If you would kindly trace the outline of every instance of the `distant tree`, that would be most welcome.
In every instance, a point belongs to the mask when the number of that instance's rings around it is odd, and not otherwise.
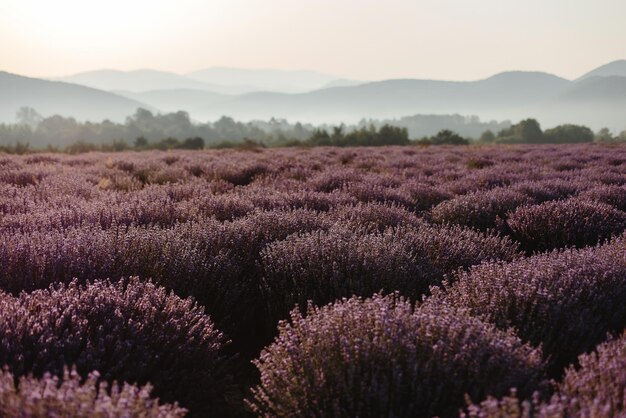
[[[620,133],[616,139],[619,141],[626,141],[626,129]]]
[[[521,121],[517,124],[513,125],[509,128],[501,130],[497,135],[496,142],[503,143],[523,143],[538,144],[544,142],[544,136],[540,126],[537,120],[529,118]]]
[[[60,145],[69,145],[81,141],[86,137],[83,131],[83,126],[73,118],[67,118],[57,115],[53,115],[42,120],[39,124],[36,131],[36,137],[41,139],[39,140],[42,146],[49,143]]]
[[[408,129],[387,124],[385,124],[379,129],[377,137],[378,137],[377,145],[406,145],[410,142],[409,140]]]
[[[23,125],[29,126],[34,131],[44,118],[34,109],[30,107],[21,107],[16,113],[16,120],[18,124]]]
[[[143,136],[140,136],[136,138],[134,142],[134,147],[138,149],[147,147],[149,143],[147,139]]]
[[[180,141],[175,138],[169,137],[168,137],[156,143],[154,147],[157,149],[164,150],[172,149],[177,148],[180,146]]]
[[[556,144],[563,143],[577,143],[592,142],[594,138],[594,134],[592,130],[585,126],[569,124],[565,124],[549,129],[544,132],[544,142]]]
[[[525,119],[519,123],[519,128],[523,142],[528,143],[540,143],[543,141],[544,137],[543,133],[541,129],[540,125],[537,120],[533,119]]]
[[[344,131],[345,127],[342,123],[341,125],[333,127],[333,130],[331,136],[330,134],[331,144],[334,145],[339,146],[343,146],[345,145],[344,141],[345,137]]]
[[[321,129],[317,128],[319,129],[315,129],[309,138],[305,143],[307,145],[316,146],[320,146],[331,145],[331,139],[329,133],[325,129]]]
[[[127,118],[127,124],[136,124],[141,127],[144,126],[148,126],[154,121],[155,117],[149,110],[142,108],[138,108],[135,113],[135,114]]]
[[[615,140],[616,139],[608,128],[604,128],[600,129],[595,135],[594,140],[598,142],[611,142]]]
[[[468,140],[462,137],[455,132],[450,130],[445,129],[440,131],[434,136],[430,138],[430,142],[434,145],[443,145],[447,144],[452,145],[465,145],[470,144]]]
[[[485,130],[480,137],[479,141],[485,143],[492,143],[494,142],[496,138],[494,133],[490,130]]]
[[[117,152],[124,151],[129,149],[129,147],[128,143],[122,140],[113,140],[110,144],[106,145],[102,145],[101,148],[104,151],[112,151]]]
[[[65,152],[72,154],[79,154],[98,150],[98,146],[92,143],[85,142],[84,140],[79,140],[69,145],[65,148]]]
[[[195,150],[204,149],[205,145],[204,139],[200,137],[194,137],[192,138],[187,138],[177,147],[183,149]]]

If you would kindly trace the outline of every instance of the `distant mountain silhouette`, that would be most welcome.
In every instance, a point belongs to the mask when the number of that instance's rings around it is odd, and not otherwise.
[[[241,94],[262,91],[268,91],[290,93],[305,92],[322,88],[327,84],[336,80],[336,77],[312,71],[287,71],[268,69],[249,69],[213,67],[182,75],[169,72],[146,69],[130,71],[100,70],[85,72],[59,78],[57,80],[70,82],[108,91],[123,91],[137,93],[159,90],[192,90],[209,91],[222,94]]]
[[[571,81],[543,72],[507,71],[479,81],[451,81],[398,79],[359,83],[309,71],[252,70],[212,68],[184,75],[148,70],[128,72],[102,71],[81,74],[67,78],[116,92],[109,93],[65,83],[56,83],[0,73],[0,109],[4,112],[0,120],[12,121],[19,106],[30,106],[45,114],[57,113],[95,120],[107,118],[118,119],[134,113],[136,107],[141,106],[164,112],[183,110],[188,112],[193,120],[206,122],[226,115],[242,121],[257,119],[284,118],[294,121],[318,123],[354,123],[363,118],[388,119],[417,114],[447,114],[476,115],[483,120],[517,120],[530,117],[537,118],[545,128],[564,123],[588,124],[593,130],[606,126],[614,130],[623,130],[626,124],[626,76],[612,75],[626,65],[626,61],[615,61],[585,74],[577,81]],[[237,87],[238,93],[226,94]]]
[[[586,78],[574,84],[567,90],[563,94],[560,99],[569,101],[590,102],[604,102],[609,103],[614,101],[626,103],[626,75],[624,76],[595,76]],[[622,109],[626,112],[626,108]]]
[[[337,77],[313,71],[290,71],[271,69],[249,69],[218,67],[213,67],[185,74],[190,78],[210,84],[226,86],[239,85],[255,86],[254,90],[249,90],[249,92],[256,91],[266,91],[286,93],[299,93],[319,89],[325,85],[337,79]]]
[[[499,74],[484,80],[467,82],[404,79],[373,82],[353,86],[329,88],[300,94],[254,93],[238,96],[229,101],[207,105],[202,114],[203,119],[214,117],[221,113],[244,119],[276,117],[286,117],[296,120],[338,122],[344,120],[354,121],[363,117],[388,118],[417,113],[459,113],[473,114],[477,112],[487,113],[489,117],[503,116],[509,112],[511,108],[522,109],[534,103],[544,101],[563,91],[571,82],[549,74],[537,73],[512,72]]]
[[[366,83],[366,81],[362,81],[346,79],[336,79],[327,83],[320,88],[324,88],[343,87],[349,86],[353,86],[362,84]]]
[[[63,82],[57,82],[25,77],[5,72],[0,72],[0,122],[14,122],[17,110],[24,106],[32,107],[45,117],[57,114],[64,116],[72,116],[80,120],[89,120],[100,121],[106,119],[117,121],[123,121],[128,116],[134,113],[138,107],[150,108],[149,105],[110,93],[91,88]]]
[[[90,87],[108,91],[125,91],[134,93],[158,90],[189,89],[219,93],[230,94],[239,94],[257,90],[254,86],[232,85],[228,86],[209,84],[181,75],[168,72],[151,70],[118,71],[116,70],[96,70],[59,78],[58,80],[74,83]]]
[[[626,77],[626,60],[617,60],[610,63],[601,66],[581,76],[575,81],[580,81],[591,77],[600,76],[606,77],[607,76],[619,76]]]

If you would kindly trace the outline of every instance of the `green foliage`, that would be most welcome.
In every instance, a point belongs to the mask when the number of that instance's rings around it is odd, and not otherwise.
[[[109,144],[105,144],[100,147],[100,150],[110,152],[119,152],[128,150],[130,148],[129,144],[124,141],[120,140],[114,140],[113,142]]]
[[[148,141],[144,136],[140,136],[136,138],[134,142],[134,147],[137,149],[146,147],[148,145]]]
[[[240,142],[240,141],[234,142],[236,141],[222,141],[218,143],[210,145],[209,148],[214,149],[235,149],[250,150],[262,148],[266,148],[264,144],[244,137],[244,140]]]
[[[23,143],[19,141],[14,144],[15,145],[0,146],[0,152],[5,152],[5,153],[21,155],[28,153],[31,151],[30,144],[28,143]]]
[[[448,130],[441,130],[434,136],[430,140],[433,145],[465,145],[470,144],[468,140],[462,137],[455,132]]]
[[[611,142],[615,140],[616,139],[612,133],[607,127],[601,129],[595,134],[594,139],[595,141],[600,142]]]
[[[183,141],[179,146],[178,148],[183,149],[187,149],[194,150],[203,149],[205,145],[205,144],[204,140],[200,137],[194,137],[192,138],[188,138]]]
[[[575,143],[592,142],[594,138],[594,134],[592,130],[585,126],[569,124],[560,125],[551,129],[547,129],[544,133],[544,142],[556,144],[561,143]]]
[[[534,119],[525,119],[507,129],[501,130],[495,139],[495,142],[500,143],[552,144],[571,143],[582,143],[594,141],[594,132],[586,126],[570,124],[559,125],[543,132],[538,122]],[[605,140],[612,137],[608,129],[605,128],[598,133]]]
[[[72,154],[78,154],[83,153],[100,150],[98,146],[94,144],[86,142],[83,140],[79,140],[65,148],[65,152]]]
[[[502,130],[497,134],[496,142],[501,143],[527,143],[536,144],[544,142],[544,136],[540,126],[537,120],[529,118],[521,121],[507,129]]]
[[[302,144],[306,146],[337,146],[341,147],[348,146],[374,146],[397,145],[406,145],[410,143],[407,129],[386,124],[377,129],[373,124],[366,128],[364,127],[345,133],[345,127],[342,125],[334,127],[331,134],[325,129],[316,129],[309,138]]]
[[[494,133],[490,130],[485,130],[487,131],[484,131],[479,139],[480,142],[487,143],[491,143],[495,142],[496,138]]]

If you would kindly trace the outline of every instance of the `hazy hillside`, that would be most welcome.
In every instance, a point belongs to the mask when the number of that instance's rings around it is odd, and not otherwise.
[[[271,69],[248,69],[217,67],[213,67],[185,74],[189,77],[206,83],[225,86],[243,85],[254,86],[254,90],[248,91],[268,91],[286,93],[296,93],[319,89],[331,82],[337,80],[337,77],[313,71],[287,71]]]
[[[19,108],[25,106],[34,108],[41,114],[45,116],[56,114],[67,116],[72,116],[80,120],[89,120],[100,121],[104,119],[109,119],[115,121],[123,121],[129,115],[133,114],[138,107],[150,108],[150,106],[131,99],[91,88],[63,82],[57,82],[25,77],[4,72],[0,72],[0,122],[14,122],[16,113]]]
[[[68,88],[68,93],[50,92],[42,87],[19,87],[18,82],[4,81],[0,106],[11,121],[18,107],[28,105],[43,113],[58,113],[99,120],[105,118],[115,119],[131,114],[140,103],[164,112],[187,111],[194,121],[216,120],[225,115],[241,121],[267,120],[273,117],[311,123],[355,123],[363,118],[392,119],[405,115],[428,114],[448,114],[477,115],[483,120],[518,120],[534,116],[545,127],[566,123],[584,123],[596,130],[605,126],[615,130],[623,130],[626,123],[626,76],[597,75],[620,72],[626,61],[616,61],[591,71],[574,82],[543,72],[504,72],[479,81],[450,81],[403,79],[363,82],[339,79],[311,71],[250,70],[221,68],[211,68],[184,75],[148,70],[128,72],[100,71],[79,74],[68,79],[112,91],[118,95],[72,85],[12,76],[16,81]],[[224,91],[250,88],[256,91],[241,94],[225,94]],[[81,98],[72,102],[78,91],[82,92]],[[291,89],[301,92],[284,93]]]
[[[362,81],[346,79],[337,79],[332,81],[331,81],[322,86],[322,88],[342,87],[359,85],[362,84],[366,83],[366,81]]]
[[[626,60],[617,60],[610,63],[601,66],[587,73],[580,77],[575,81],[577,81],[596,76],[621,76],[626,77]]]
[[[606,102],[607,104],[614,101],[620,103],[626,103],[626,75],[624,76],[595,76],[584,79],[572,85],[568,90],[564,92],[560,99],[568,101],[590,102]]]
[[[544,73],[531,73],[516,72],[500,74],[485,80],[466,82],[423,80],[389,80],[362,84],[355,86],[329,88],[301,94],[255,93],[239,96],[227,102],[207,106],[202,113],[203,118],[214,117],[221,112],[241,119],[264,118],[277,116],[314,122],[336,122],[344,120],[354,121],[363,117],[382,118],[389,118],[401,115],[421,113],[481,113],[488,117],[508,118],[512,110],[525,111],[528,106],[551,98],[563,91],[572,82]]]
[[[602,127],[608,127],[617,132],[623,130],[626,126],[626,77],[612,76],[607,77],[593,76],[572,84],[568,89],[551,101],[537,108],[535,113],[543,123],[552,125],[566,121],[587,125],[597,130]]]
[[[228,94],[239,94],[257,89],[253,86],[234,85],[230,86],[214,85],[205,83],[186,76],[168,72],[152,70],[118,71],[116,70],[98,70],[96,71],[85,72],[65,77],[59,78],[59,80],[73,83],[108,91],[143,92],[157,90],[190,89]]]
[[[216,105],[232,99],[232,96],[199,90],[187,89],[176,89],[172,90],[156,90],[138,93],[124,92],[118,92],[122,95],[150,105],[164,112],[172,112],[184,110],[193,115],[198,115],[202,113],[201,109],[209,105]]]

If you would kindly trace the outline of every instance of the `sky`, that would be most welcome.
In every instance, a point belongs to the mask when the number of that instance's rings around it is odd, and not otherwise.
[[[422,78],[456,80],[482,79],[504,70],[541,70],[572,79],[593,68],[617,59],[626,59],[626,0],[614,0],[278,0],[0,0],[0,70],[36,77],[52,77],[99,69],[131,70],[148,68],[183,73],[213,66],[315,70],[341,77],[360,80],[376,80],[390,78]]]

